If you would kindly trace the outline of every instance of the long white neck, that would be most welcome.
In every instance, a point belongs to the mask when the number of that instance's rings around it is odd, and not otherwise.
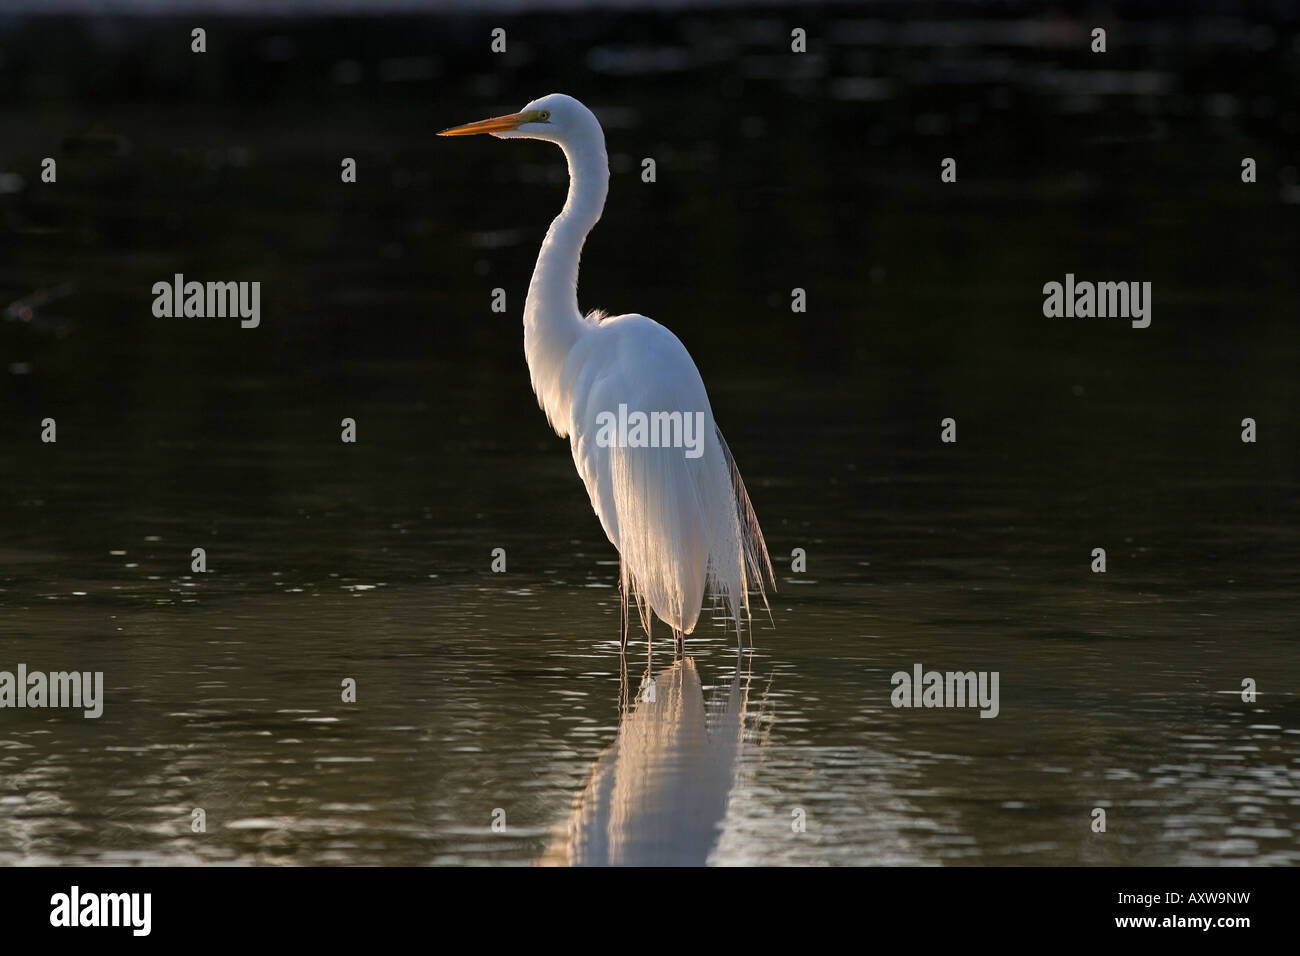
[[[524,347],[533,387],[552,427],[563,437],[569,432],[569,392],[563,387],[562,374],[567,355],[579,337],[591,327],[578,308],[577,285],[580,254],[587,235],[601,216],[608,190],[609,172],[603,134],[593,118],[592,129],[562,146],[568,165],[570,183],[565,206],[551,225],[544,240],[531,279],[524,309]]]

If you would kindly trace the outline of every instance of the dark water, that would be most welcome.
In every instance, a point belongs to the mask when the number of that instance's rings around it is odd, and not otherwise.
[[[1300,863],[1297,417],[1297,32],[1288,24],[1131,22],[1113,31],[1104,73],[1086,49],[1086,20],[898,23],[847,12],[805,12],[815,43],[796,60],[779,13],[511,19],[518,54],[497,63],[480,50],[486,20],[216,22],[222,52],[168,54],[170,21],[8,21],[0,37],[0,176],[0,233],[0,409],[0,668],[103,670],[107,702],[98,721],[66,711],[0,710],[0,862],[571,863]],[[565,190],[559,154],[545,144],[436,140],[437,128],[510,110],[557,88],[583,98],[605,121],[614,174],[608,209],[583,258],[582,305],[655,316],[690,347],[748,485],[778,571],[778,594],[742,656],[726,629],[703,622],[678,664],[660,632],[649,700],[644,642],[619,667],[615,561],[568,456],[535,405],[522,356],[519,311],[536,247]],[[1041,287],[1065,277],[1153,282],[1152,324],[1043,317]],[[262,321],[153,318],[151,287],[174,275],[262,282]],[[1000,711],[893,708],[890,675],[914,666],[1000,673]],[[358,183],[339,183],[342,156],[358,159]],[[939,183],[942,157],[958,158],[958,183]],[[45,155],[58,158],[58,184],[38,181]],[[957,419],[958,443],[939,442],[940,419]],[[1259,182],[1240,182],[1241,157],[1257,159]],[[808,313],[789,312],[791,288],[807,290]],[[341,418],[357,420],[358,443],[339,442]],[[657,158],[658,182],[639,181],[644,156]],[[507,289],[508,313],[489,310],[492,288]],[[190,572],[192,548],[206,548],[208,573]],[[44,417],[57,419],[57,444],[39,441]],[[1094,547],[1107,549],[1107,573],[1089,571]],[[508,572],[490,573],[492,549],[506,549]],[[1257,420],[1258,442],[1240,441],[1242,418]]]

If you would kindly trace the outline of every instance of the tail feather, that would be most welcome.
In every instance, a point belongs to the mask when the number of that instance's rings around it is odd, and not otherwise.
[[[751,620],[750,591],[757,591],[770,618],[763,577],[776,584],[763,536],[743,482],[727,445],[715,426],[716,443],[700,459],[685,459],[677,448],[609,448],[610,497],[618,538],[622,611],[625,616],[632,600],[648,635],[656,614],[677,633],[690,634],[696,625],[706,593],[711,594],[729,611],[741,640],[743,623]]]
[[[738,612],[743,608],[746,618],[752,618],[749,603],[750,590],[757,591],[771,622],[771,612],[765,591],[764,576],[776,592],[776,587],[772,565],[762,532],[738,468],[720,429],[715,427],[715,432],[730,475],[740,539],[740,571],[739,594],[728,594],[725,586],[714,593],[721,593],[736,621],[737,631],[739,636],[741,616]]]

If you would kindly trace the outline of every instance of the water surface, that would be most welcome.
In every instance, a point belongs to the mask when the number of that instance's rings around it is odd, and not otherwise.
[[[15,103],[1,122],[0,170],[23,174],[0,199],[0,299],[39,304],[0,320],[0,668],[103,670],[108,695],[102,719],[32,710],[0,713],[0,862],[467,864],[601,862],[864,864],[1300,863],[1300,657],[1297,653],[1296,226],[1295,105],[1279,98],[1298,48],[1286,32],[1136,30],[1100,85],[1059,28],[1005,45],[967,23],[942,33],[826,13],[832,43],[794,69],[771,48],[780,20],[677,14],[534,28],[537,54],[503,71],[476,56],[464,21],[235,24],[236,50],[205,75],[149,54],[153,25],[58,32],[71,55],[33,61],[20,50],[56,35],[48,23],[9,24],[0,74]],[[777,591],[739,656],[733,632],[705,620],[676,665],[664,630],[619,664],[616,565],[568,456],[535,405],[522,356],[519,310],[537,244],[564,195],[559,155],[541,144],[435,140],[435,129],[512,109],[553,88],[584,97],[605,120],[614,172],[609,208],[583,256],[582,305],[653,315],[691,348],[763,525],[777,570]],[[263,324],[152,318],[152,284],[176,274],[263,282]],[[1042,318],[1041,287],[1066,275],[1154,283],[1153,325]],[[1000,712],[894,709],[890,676],[914,666],[1000,672]],[[52,151],[61,163],[58,189],[40,187],[31,171]],[[960,156],[959,184],[938,182],[939,158]],[[1240,156],[1259,159],[1260,183],[1239,183]],[[339,157],[358,158],[358,184],[338,183]],[[136,62],[111,81],[84,64]],[[1205,52],[1256,71],[1202,69]],[[791,288],[807,289],[809,312],[789,313]],[[58,420],[57,445],[37,440],[45,416]],[[658,182],[639,181],[645,155],[658,158]],[[494,287],[508,290],[508,314],[489,311]],[[338,441],[343,417],[357,420],[357,444]],[[1107,548],[1106,574],[1090,573],[1092,548]],[[208,573],[190,571],[192,548],[206,548]],[[1258,443],[1239,441],[1246,416],[1258,421]],[[492,549],[506,549],[508,572],[490,573]],[[1106,834],[1089,829],[1095,807],[1108,810]],[[937,440],[950,415],[960,440]]]

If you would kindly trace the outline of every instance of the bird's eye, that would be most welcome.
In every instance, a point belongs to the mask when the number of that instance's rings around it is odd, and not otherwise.
[[[546,110],[542,110],[539,114],[539,119],[542,121],[548,121],[550,116],[550,112]]]

